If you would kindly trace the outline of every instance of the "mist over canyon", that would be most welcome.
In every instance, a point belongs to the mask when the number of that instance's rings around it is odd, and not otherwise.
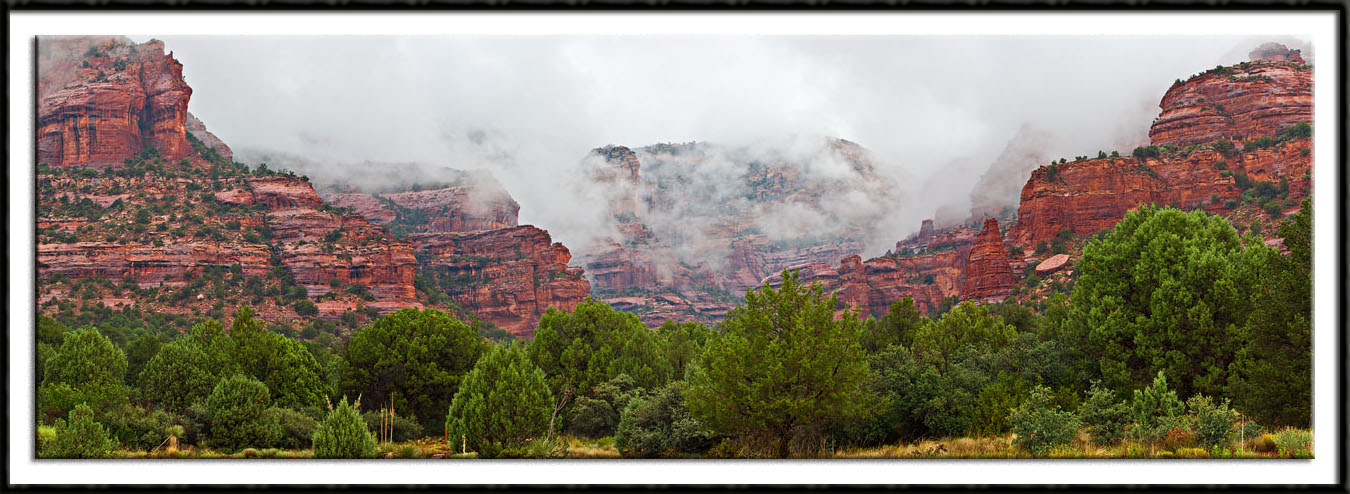
[[[885,199],[854,187],[823,198],[825,208],[876,215],[868,226],[863,256],[878,255],[937,211],[950,211],[953,222],[968,218],[976,183],[1032,132],[1037,153],[1011,167],[1004,185],[1015,191],[1004,206],[1015,206],[1015,193],[1036,165],[1029,158],[1054,159],[1148,144],[1146,131],[1168,82],[1214,65],[1240,62],[1265,38],[1226,37],[1086,38],[1061,37],[988,39],[939,38],[681,37],[602,38],[502,37],[249,37],[236,39],[160,36],[183,64],[184,79],[195,89],[191,110],[238,153],[236,160],[298,170],[319,182],[370,180],[453,182],[444,169],[486,169],[520,205],[520,223],[541,226],[584,258],[619,228],[595,188],[575,185],[587,175],[585,158],[593,147],[697,142],[747,152],[801,149],[834,137],[854,142],[871,153],[875,176],[887,184]],[[804,230],[821,227],[821,217],[789,201],[760,215],[763,228]],[[700,168],[712,177],[735,176],[748,161],[715,160]],[[694,240],[705,235],[702,225],[679,222],[653,226]],[[405,163],[396,173],[360,173],[361,164]],[[1311,62],[1311,49],[1297,40],[1278,40],[1298,50]],[[822,233],[833,234],[846,223],[832,222]],[[303,158],[309,165],[283,161],[280,156]]]

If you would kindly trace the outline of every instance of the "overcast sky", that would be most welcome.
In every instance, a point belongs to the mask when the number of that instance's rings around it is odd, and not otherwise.
[[[416,162],[491,169],[521,205],[521,222],[541,225],[566,242],[567,198],[553,193],[560,178],[572,172],[588,149],[607,144],[639,146],[660,142],[706,141],[734,145],[792,135],[845,137],[875,152],[884,171],[913,185],[916,202],[895,217],[913,228],[944,200],[967,199],[971,185],[1025,122],[1051,135],[1045,155],[1069,157],[1141,144],[1161,98],[1172,82],[1220,64],[1240,63],[1259,42],[1277,39],[1311,56],[1309,47],[1295,39],[1236,37],[677,37],[168,37],[160,37],[183,64],[186,81],[194,88],[189,109],[230,146],[295,153],[338,167],[358,161]]]

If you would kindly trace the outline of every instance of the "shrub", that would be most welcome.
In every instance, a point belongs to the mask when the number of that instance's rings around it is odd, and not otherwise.
[[[1229,199],[1225,200],[1223,204],[1226,209],[1234,209],[1238,207],[1239,203],[1236,199]]]
[[[415,416],[405,416],[394,413],[392,423],[393,435],[392,440],[396,442],[400,442],[423,437],[423,429]],[[382,424],[383,411],[377,410],[363,413],[362,417],[368,428],[373,431],[379,431]]]
[[[311,317],[318,314],[318,308],[313,302],[307,299],[303,299],[295,302],[293,307],[297,315],[305,317]]]
[[[1217,406],[1209,396],[1197,395],[1186,401],[1190,413],[1189,420],[1195,432],[1196,439],[1201,447],[1207,450],[1217,447],[1229,447],[1235,433],[1235,423],[1238,418],[1237,412],[1229,408],[1229,401],[1225,400]]]
[[[1287,428],[1275,433],[1273,437],[1273,442],[1280,455],[1285,456],[1305,456],[1311,454],[1311,444],[1312,440],[1311,431],[1302,429]]]
[[[1016,436],[1013,441],[1014,445],[1029,451],[1036,456],[1044,455],[1056,446],[1070,444],[1073,440],[1079,427],[1079,420],[1073,413],[1060,410],[1058,405],[1051,406],[1051,390],[1044,386],[1038,385],[1033,388],[1020,406],[1013,410],[1009,418],[1012,431]]]
[[[264,411],[264,415],[268,420],[276,423],[279,431],[276,441],[269,445],[285,449],[307,449],[311,447],[313,434],[318,425],[316,420],[301,412],[287,408],[273,407]]]
[[[1128,409],[1123,402],[1117,402],[1114,391],[1100,386],[1099,382],[1094,381],[1086,399],[1079,407],[1078,416],[1085,427],[1093,444],[1100,446],[1104,446],[1118,443],[1122,439],[1127,422]]]
[[[209,446],[227,452],[233,452],[249,446],[266,446],[274,443],[281,432],[277,423],[265,414],[269,399],[269,391],[265,384],[250,377],[236,374],[219,382],[205,401],[210,421]]]
[[[37,456],[41,458],[48,454],[54,446],[56,435],[55,426],[38,425],[36,429],[36,446]]]
[[[1175,391],[1169,389],[1166,378],[1163,371],[1159,371],[1152,384],[1147,388],[1135,391],[1130,404],[1130,419],[1132,420],[1131,435],[1134,439],[1142,443],[1153,444],[1166,437],[1169,432],[1177,426],[1185,406],[1177,397]]]
[[[167,436],[164,431],[174,425],[177,419],[163,410],[149,410],[129,404],[121,404],[97,415],[100,421],[111,436],[118,440],[122,447],[126,449],[148,451],[164,443]]]
[[[593,392],[594,397],[585,396],[578,398],[569,414],[567,429],[569,433],[584,437],[595,438],[614,435],[620,420],[620,415],[634,394],[634,381],[626,374],[620,374],[614,378],[596,386]]]
[[[647,396],[638,396],[629,401],[623,412],[615,436],[615,446],[624,457],[652,457],[668,451],[687,453],[696,453],[708,450],[714,443],[706,429],[691,415],[685,403],[683,382],[675,381]]]
[[[376,439],[356,409],[359,404],[349,404],[345,396],[337,407],[333,409],[313,433],[312,440],[314,457],[324,459],[363,458],[373,458],[377,455]]]
[[[92,408],[80,403],[69,413],[68,420],[56,420],[55,435],[49,458],[108,458],[118,447],[118,443],[107,432],[102,425],[94,420]]]
[[[507,450],[523,447],[530,440],[544,435],[548,428],[553,401],[544,373],[531,362],[522,344],[512,344],[508,346],[493,346],[464,378],[449,408],[446,421],[452,450],[462,441],[482,458],[493,458],[501,455]]]

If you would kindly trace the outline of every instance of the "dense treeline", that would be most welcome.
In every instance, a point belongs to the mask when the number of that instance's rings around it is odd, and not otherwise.
[[[957,306],[925,317],[908,298],[894,302],[888,315],[861,320],[816,285],[805,285],[788,271],[780,287],[755,290],[716,327],[669,322],[651,331],[635,316],[588,299],[571,311],[548,309],[531,342],[491,343],[462,321],[438,311],[407,309],[385,316],[328,348],[270,332],[248,307],[238,307],[229,326],[207,318],[173,339],[148,331],[106,333],[89,326],[72,330],[43,315],[37,322],[39,456],[104,457],[116,448],[146,450],[180,442],[227,452],[255,448],[313,449],[315,457],[370,457],[376,455],[376,433],[391,438],[443,437],[450,450],[486,457],[547,456],[556,437],[610,437],[624,456],[786,457],[819,455],[846,448],[937,438],[1015,435],[1014,446],[1040,456],[1085,437],[1093,445],[1129,444],[1145,450],[1191,446],[1219,453],[1239,438],[1287,427],[1311,426],[1311,208],[1306,204],[1278,230],[1287,254],[1253,236],[1241,237],[1221,216],[1144,206],[1086,244],[1076,266],[1072,292],[1053,296],[1040,312],[1012,303]]]

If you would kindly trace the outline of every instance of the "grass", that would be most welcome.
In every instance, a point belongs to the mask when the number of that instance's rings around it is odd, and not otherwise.
[[[845,459],[1024,459],[1040,458],[1061,459],[1104,459],[1108,458],[1153,459],[1243,459],[1312,458],[1313,439],[1311,430],[1288,428],[1250,438],[1240,444],[1233,443],[1230,448],[1207,450],[1186,443],[1170,447],[1155,447],[1129,442],[1104,447],[1092,445],[1084,433],[1071,443],[1055,447],[1046,456],[1036,457],[1013,445],[1013,435],[953,438],[859,448],[847,448],[834,451],[826,457]],[[187,446],[177,451],[120,451],[115,456],[121,458],[156,459],[313,459],[313,450],[261,449],[250,448],[234,453],[226,453],[206,448]],[[561,435],[554,441],[529,454],[535,458],[616,459],[622,457],[611,437],[593,439]],[[478,455],[471,451],[463,453],[452,451],[442,438],[433,437],[379,445],[379,459],[476,459]]]
[[[923,440],[916,442],[866,448],[852,448],[836,451],[831,457],[850,459],[878,458],[1009,459],[1049,458],[1054,459],[1091,459],[1116,458],[1157,459],[1174,458],[1183,459],[1216,458],[1268,459],[1279,458],[1311,458],[1311,431],[1304,429],[1287,429],[1278,433],[1248,440],[1240,448],[1209,451],[1194,447],[1179,447],[1175,449],[1154,448],[1129,442],[1106,447],[1095,446],[1080,438],[1072,443],[1056,447],[1043,457],[1036,457],[1012,445],[1012,435],[981,438],[960,438],[936,440]],[[1285,445],[1281,446],[1280,434],[1284,434]]]

